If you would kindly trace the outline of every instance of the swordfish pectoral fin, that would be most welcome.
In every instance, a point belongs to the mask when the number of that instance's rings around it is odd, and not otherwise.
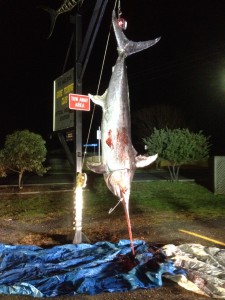
[[[142,156],[140,155],[135,158],[136,163],[136,167],[139,168],[140,168],[150,165],[152,163],[157,159],[158,155],[157,153],[156,155],[150,156]]]
[[[108,90],[106,90],[104,94],[100,96],[101,95],[96,95],[88,94],[88,95],[92,101],[96,104],[101,106],[102,107],[104,106],[105,100],[107,96]]]
[[[106,172],[106,166],[103,164],[99,163],[87,162],[87,166],[89,170],[90,169],[92,171],[96,173],[102,174]]]

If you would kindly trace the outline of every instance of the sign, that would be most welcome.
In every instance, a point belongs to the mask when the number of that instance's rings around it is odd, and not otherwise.
[[[73,94],[69,94],[69,108],[72,109],[77,110],[90,111],[90,99],[89,97],[85,95]]]
[[[82,146],[87,147],[97,147],[99,145],[96,143],[92,144],[85,144]]]
[[[72,68],[54,81],[54,93],[53,114],[53,131],[58,131],[63,130],[74,127],[74,112],[70,110],[69,109],[68,105],[69,101],[69,94],[73,92],[74,92],[74,68]]]
[[[73,141],[74,139],[74,131],[70,131],[66,132],[66,141]]]

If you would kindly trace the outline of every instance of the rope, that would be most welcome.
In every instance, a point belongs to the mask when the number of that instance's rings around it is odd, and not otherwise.
[[[108,48],[109,41],[111,33],[111,31],[112,23],[110,26],[108,35],[105,49],[104,54],[104,55],[101,68],[100,75],[97,88],[96,95],[98,95],[99,90],[102,77],[103,70],[105,62],[106,55]],[[84,154],[82,164],[82,170],[83,168],[84,162],[86,157],[87,149],[87,145],[89,141],[90,134],[92,127],[96,104],[94,104],[94,105],[91,117],[90,124],[86,141],[86,145],[84,150]],[[115,10],[118,0],[115,1],[114,10]],[[119,1],[120,3],[120,0]]]

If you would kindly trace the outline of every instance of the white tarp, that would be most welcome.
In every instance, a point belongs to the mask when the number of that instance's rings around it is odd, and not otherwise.
[[[175,267],[184,269],[187,274],[186,278],[184,275],[166,275],[164,276],[176,282],[183,287],[189,290],[215,298],[225,299],[225,249],[222,249],[214,247],[208,247],[198,244],[184,244],[179,246],[171,245],[167,245],[162,248],[166,256],[171,259],[174,263]]]

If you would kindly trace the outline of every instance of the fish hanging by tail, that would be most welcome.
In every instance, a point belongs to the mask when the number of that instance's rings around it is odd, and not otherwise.
[[[82,5],[84,0],[64,0],[64,1],[60,7],[56,10],[53,9],[48,7],[43,6],[39,7],[46,11],[50,14],[51,25],[50,26],[50,32],[48,36],[48,38],[50,38],[53,32],[57,18],[59,15],[70,11],[76,6],[78,5]]]
[[[111,18],[118,47],[118,57],[112,73],[108,88],[103,95],[89,95],[92,101],[96,104],[102,106],[102,133],[101,137],[102,155],[102,162],[98,164],[91,162],[87,163],[88,168],[94,172],[103,174],[107,187],[114,195],[118,197],[119,203],[122,203],[124,208],[128,230],[131,246],[132,254],[135,255],[130,218],[129,213],[129,201],[131,188],[131,184],[136,168],[143,167],[153,163],[157,158],[157,154],[150,156],[138,155],[132,144],[131,135],[131,129],[130,106],[127,72],[125,61],[128,56],[148,48],[156,44],[161,38],[157,38],[152,40],[136,42],[127,39],[118,23],[116,16],[114,10]],[[112,212],[114,208],[109,211]]]

